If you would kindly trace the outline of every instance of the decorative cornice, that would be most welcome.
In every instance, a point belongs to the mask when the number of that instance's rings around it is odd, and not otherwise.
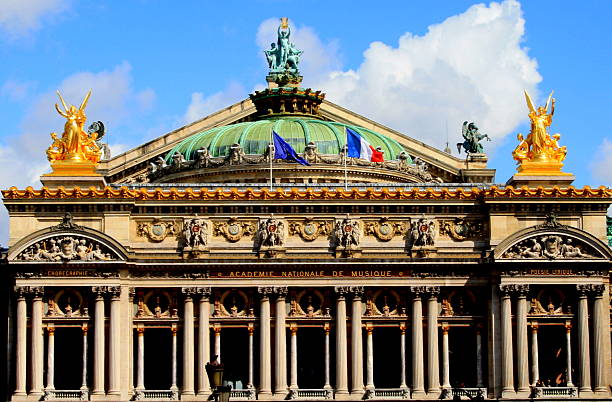
[[[165,190],[159,188],[152,190],[144,188],[131,190],[126,187],[115,189],[108,187],[101,189],[83,189],[76,187],[69,189],[62,187],[51,189],[44,187],[38,191],[29,186],[24,190],[19,190],[15,186],[1,192],[5,200],[64,199],[104,199],[149,200],[161,201],[166,200],[240,200],[249,201],[272,200],[320,200],[324,199],[369,200],[408,200],[412,199],[447,200],[505,199],[510,198],[612,198],[612,189],[602,186],[594,190],[588,186],[578,190],[572,186],[547,188],[542,187],[532,188],[525,186],[516,189],[509,185],[501,189],[495,186],[485,189],[473,188],[439,189],[425,188],[399,189],[395,190],[383,189],[378,190],[371,188],[364,190],[324,189],[288,190],[282,189],[270,190],[266,188],[241,190],[235,189],[179,189],[173,188]]]

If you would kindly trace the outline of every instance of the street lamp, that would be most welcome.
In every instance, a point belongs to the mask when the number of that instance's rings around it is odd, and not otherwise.
[[[223,364],[219,363],[216,354],[212,362],[207,363],[205,367],[210,383],[213,388],[213,397],[216,402],[229,402],[232,387],[231,385],[223,386],[223,376],[224,368]]]

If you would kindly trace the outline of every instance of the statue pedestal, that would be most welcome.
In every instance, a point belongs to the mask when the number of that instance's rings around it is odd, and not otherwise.
[[[517,173],[510,178],[506,183],[507,186],[512,186],[516,188],[519,188],[523,186],[534,187],[554,187],[552,186],[567,187],[575,180],[575,176],[566,172],[562,175],[529,175]]]
[[[95,187],[104,188],[106,184],[104,177],[97,172],[95,163],[88,161],[69,161],[63,160],[61,161],[55,161],[51,163],[52,173],[44,174],[40,178],[42,185],[52,188],[56,188],[62,186],[67,188],[77,186],[84,188]]]
[[[527,186],[532,187],[536,187],[541,186],[546,187],[561,186],[569,186],[575,180],[575,176],[570,173],[562,172],[563,163],[556,161],[523,161],[518,168],[518,172],[510,178],[506,184],[515,187]]]

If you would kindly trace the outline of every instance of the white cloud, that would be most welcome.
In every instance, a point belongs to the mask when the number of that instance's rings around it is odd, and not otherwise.
[[[126,149],[130,138],[126,136],[120,136],[112,129],[140,118],[138,111],[150,108],[155,99],[155,93],[149,89],[139,92],[134,89],[132,82],[131,66],[126,61],[111,70],[98,72],[80,72],[66,78],[57,87],[68,104],[80,105],[87,91],[91,88],[92,94],[86,109],[88,124],[99,119],[104,122],[108,133],[106,140],[110,142],[112,151],[119,152]],[[0,188],[6,189],[11,186],[22,188],[29,186],[40,187],[39,177],[43,173],[50,171],[50,166],[46,158],[45,150],[51,143],[50,132],[62,133],[64,119],[55,112],[54,104],[60,102],[54,91],[48,91],[37,96],[30,106],[21,124],[20,134],[3,133],[2,137],[6,139],[4,143],[0,143]],[[0,207],[0,230],[8,227],[5,209]],[[0,243],[4,243],[7,237],[5,233],[0,233]]]
[[[0,95],[8,97],[12,101],[21,101],[27,98],[28,94],[32,89],[35,83],[31,82],[20,82],[12,80],[9,80],[4,83],[0,89]]]
[[[43,20],[51,16],[58,15],[67,10],[71,1],[69,0],[2,0],[0,3],[0,28],[10,35],[15,37],[20,36],[39,29]]]
[[[401,36],[397,47],[374,41],[364,53],[364,60],[356,70],[328,72],[325,77],[317,82],[316,88],[326,91],[328,99],[427,143],[442,148],[446,140],[446,123],[452,143],[460,139],[460,127],[464,120],[475,121],[482,131],[489,134],[495,141],[486,144],[487,149],[500,143],[503,137],[512,132],[526,117],[526,109],[522,93],[525,88],[537,98],[536,86],[541,80],[535,60],[529,57],[525,48],[521,47],[524,33],[524,20],[519,2],[508,0],[501,3],[479,4],[471,7],[463,13],[449,18],[438,24],[430,26],[424,36],[417,36],[408,32]],[[305,52],[304,60],[309,59]]]
[[[299,25],[290,20],[289,23],[291,30],[290,41],[295,43],[297,48],[304,51],[303,55],[300,59],[299,69],[304,78],[304,85],[317,82],[325,77],[329,72],[342,68],[341,59],[339,52],[339,44],[335,39],[324,43],[317,35],[311,27]],[[270,49],[270,44],[277,41],[277,32],[280,22],[280,18],[271,18],[262,22],[259,27],[256,36],[256,43],[261,49],[260,55],[262,59],[266,59],[262,50]]]
[[[605,185],[612,185],[612,141],[605,137],[603,141],[599,146],[596,154],[589,167],[591,171],[592,176],[599,181],[607,184]],[[612,211],[608,212],[612,213]]]
[[[191,101],[182,119],[182,124],[188,124],[201,119],[212,113],[216,112],[233,104],[245,98],[245,88],[241,85],[237,83],[230,83],[226,89],[224,90],[205,97],[202,92],[194,92],[191,96]]]

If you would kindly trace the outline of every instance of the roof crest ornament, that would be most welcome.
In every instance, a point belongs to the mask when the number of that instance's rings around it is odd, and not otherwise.
[[[283,17],[277,31],[277,43],[271,43],[270,49],[264,51],[269,67],[269,73],[266,78],[270,88],[287,86],[298,87],[304,77],[300,76],[298,67],[303,51],[296,48],[294,43],[290,42],[291,31],[287,17]]]

